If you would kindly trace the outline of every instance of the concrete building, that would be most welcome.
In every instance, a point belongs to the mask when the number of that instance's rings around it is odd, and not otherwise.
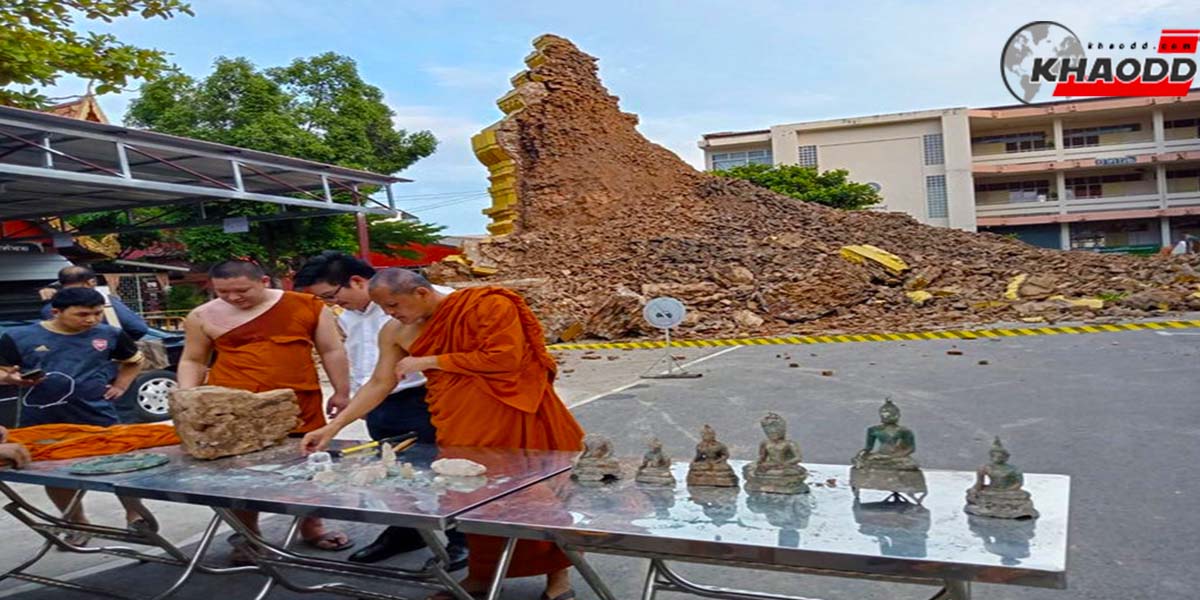
[[[1183,98],[1094,99],[976,109],[955,108],[777,125],[763,130],[704,134],[700,143],[708,170],[745,164],[787,164],[849,170],[851,180],[875,185],[885,201],[875,209],[906,212],[926,224],[1015,235],[1034,245],[1053,248],[1148,252],[1173,243],[1189,233],[1200,235],[1200,89]]]

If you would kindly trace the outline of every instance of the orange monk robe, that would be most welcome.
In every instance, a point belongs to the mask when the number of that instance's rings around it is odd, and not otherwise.
[[[294,433],[310,432],[326,424],[323,406],[323,396],[313,356],[314,343],[318,323],[325,306],[323,302],[311,295],[284,291],[282,298],[264,313],[216,338],[213,342],[216,358],[208,373],[208,384],[256,392],[285,388],[295,390],[299,403],[302,423]]]
[[[33,461],[54,460],[112,455],[148,448],[180,444],[180,440],[173,426],[161,424],[140,424],[118,425],[105,427],[73,424],[47,424],[9,430],[8,442],[23,444],[30,453]]]
[[[409,349],[411,356],[438,356],[439,370],[426,370],[429,410],[439,445],[581,451],[583,431],[552,387],[557,365],[545,348],[542,329],[536,317],[518,294],[498,287],[479,287],[456,291],[441,302]],[[571,566],[565,555],[551,542],[519,542],[508,576],[522,577],[553,572]],[[504,544],[501,538],[468,535],[470,571],[474,577],[491,577]]]

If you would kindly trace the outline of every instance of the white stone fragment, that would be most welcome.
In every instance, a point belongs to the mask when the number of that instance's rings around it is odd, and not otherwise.
[[[369,485],[384,479],[387,477],[387,469],[379,463],[358,468],[350,473],[349,480],[350,484],[358,486]]]
[[[312,478],[312,481],[321,484],[330,484],[335,483],[338,479],[337,473],[331,469],[327,470],[322,470],[315,473]]]
[[[307,458],[307,464],[310,470],[316,472],[320,472],[332,470],[333,466],[331,455],[327,452],[322,451],[310,454]]]
[[[440,459],[433,462],[431,466],[432,470],[439,475],[459,477],[469,477],[480,476],[486,473],[486,467],[471,460],[452,458],[450,459]]]
[[[382,444],[380,463],[384,466],[389,467],[395,466],[397,458],[394,447],[390,444]]]
[[[411,479],[415,478],[416,474],[414,467],[411,463],[405,462],[400,465],[399,469],[399,473],[400,477],[407,479]]]

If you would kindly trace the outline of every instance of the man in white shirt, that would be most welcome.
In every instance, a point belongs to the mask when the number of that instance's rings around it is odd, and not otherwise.
[[[378,360],[378,341],[380,331],[391,318],[379,306],[372,302],[368,293],[368,284],[375,271],[370,265],[352,256],[336,251],[326,251],[308,260],[295,275],[293,286],[343,309],[337,320],[345,337],[345,344],[350,366],[350,398],[369,380]],[[418,372],[405,376],[383,403],[369,413],[365,420],[370,436],[376,440],[415,431],[420,442],[435,443],[436,435],[425,401],[425,377]],[[384,560],[392,556],[424,547],[424,542],[413,529],[389,527],[372,543],[348,557],[353,562],[372,563]],[[463,535],[452,530],[448,535],[452,571],[466,566],[467,551]],[[331,417],[345,407],[331,404],[328,408]],[[441,293],[450,293],[454,289],[435,286]]]

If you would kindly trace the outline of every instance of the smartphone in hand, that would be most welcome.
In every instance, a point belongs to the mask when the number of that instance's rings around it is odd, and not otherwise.
[[[45,374],[43,370],[39,368],[20,372],[20,379],[27,381],[35,381],[44,377]]]

